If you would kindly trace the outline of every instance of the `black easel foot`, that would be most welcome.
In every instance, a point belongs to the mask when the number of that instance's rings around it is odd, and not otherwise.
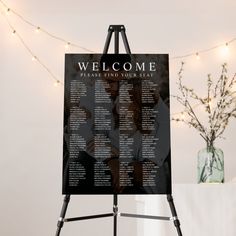
[[[172,195],[167,195],[167,199],[169,204],[172,215],[172,218],[178,234],[178,236],[182,236],[182,234],[180,226],[180,222],[178,218],[174,203]]]
[[[67,209],[70,199],[70,195],[66,195],[64,199],[63,205],[61,210],[60,217],[57,224],[57,230],[55,236],[59,236],[62,228],[64,224],[64,220],[66,213]]]

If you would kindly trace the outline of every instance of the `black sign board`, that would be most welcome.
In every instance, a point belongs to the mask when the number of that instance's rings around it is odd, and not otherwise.
[[[64,111],[64,134],[63,157],[63,194],[171,194],[171,174],[169,96],[169,77],[168,54],[66,54],[65,61],[65,88]]]

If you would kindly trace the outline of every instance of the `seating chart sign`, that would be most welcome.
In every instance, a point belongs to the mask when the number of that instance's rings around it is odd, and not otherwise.
[[[171,163],[170,138],[169,91],[169,63],[167,54],[65,54],[65,83],[64,106],[64,132],[63,155],[63,194],[171,194]]]

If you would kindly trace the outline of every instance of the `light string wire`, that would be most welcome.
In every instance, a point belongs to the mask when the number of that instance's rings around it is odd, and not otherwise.
[[[87,48],[71,42],[62,38],[62,37],[57,36],[51,33],[47,30],[39,26],[38,26],[25,18],[24,16],[20,14],[16,11],[8,6],[4,1],[0,0],[0,1],[5,8],[6,8],[7,12],[12,12],[14,14],[24,22],[37,30],[42,32],[51,37],[66,44],[67,46],[71,46],[82,49],[82,50],[93,53],[95,52]]]
[[[15,10],[11,8],[2,0],[0,0],[0,1],[4,7],[5,7],[8,12],[12,12],[14,14],[24,22],[39,31],[41,31],[49,36],[66,44],[67,47],[71,46],[82,49],[83,50],[89,52],[94,53],[96,52],[92,50],[85,47],[69,41],[61,37],[57,36],[45,29],[33,23],[20,14]],[[212,47],[200,50],[194,51],[196,52],[191,52],[187,54],[176,56],[171,57],[169,58],[173,60],[178,59],[182,59],[187,58],[193,56],[197,56],[199,59],[199,55],[205,53],[206,53],[221,47],[224,46],[228,46],[236,41],[236,37],[235,37],[224,43],[219,44]]]
[[[62,38],[51,33],[45,29],[39,26],[38,26],[25,18],[24,16],[20,14],[16,11],[8,6],[4,1],[0,0],[1,4],[5,7],[7,12],[11,12],[24,22],[37,30],[42,32],[49,36],[50,37],[62,42],[65,43],[65,47],[73,46],[74,47],[79,48],[85,51],[89,52],[94,53],[94,51],[87,48],[71,42]],[[15,29],[8,19],[6,15],[1,11],[1,14],[5,19],[7,23],[12,30],[15,35],[17,36],[24,47],[29,53],[32,57],[32,60],[34,60],[38,61],[41,66],[51,75],[55,82],[55,86],[59,84],[64,85],[41,60],[37,57],[26,43],[21,35]],[[203,54],[221,47],[224,46],[228,47],[229,45],[230,44],[236,41],[235,37],[225,43],[219,44],[209,48],[200,50],[183,55],[171,57],[169,58],[173,60],[178,59],[183,59],[188,57],[195,56],[199,57],[199,54]],[[180,112],[173,113],[170,115],[175,116],[181,114],[185,114],[185,111]],[[194,108],[198,107],[200,104],[195,104]]]
[[[209,52],[222,47],[224,46],[228,47],[231,44],[236,41],[236,38],[232,38],[232,39],[226,42],[227,43],[222,43],[206,49],[198,50],[198,51],[183,55],[177,56],[172,57],[171,59],[182,59],[193,56],[197,56],[197,57],[201,54]]]
[[[32,60],[34,60],[38,62],[50,75],[53,80],[54,80],[56,86],[58,84],[64,85],[63,84],[42,61],[39,57],[35,56],[35,54],[31,49],[26,43],[23,38],[10,22],[4,13],[1,10],[1,14],[2,16],[5,20],[8,25],[11,29],[13,34],[17,36],[21,43],[28,52],[32,57]]]

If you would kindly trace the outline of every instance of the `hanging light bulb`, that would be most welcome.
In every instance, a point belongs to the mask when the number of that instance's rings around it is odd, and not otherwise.
[[[39,33],[40,31],[40,27],[37,27],[35,30],[36,33]]]
[[[200,56],[198,52],[196,54],[196,59],[199,60],[200,60]]]
[[[54,86],[57,87],[59,86],[60,82],[61,81],[57,80],[54,82]]]
[[[13,36],[17,35],[16,34],[16,30],[13,30],[12,33]]]
[[[225,50],[228,51],[229,51],[229,43],[226,43],[225,46]]]
[[[37,59],[36,55],[35,57],[34,55],[32,58],[32,61],[36,61]]]
[[[71,42],[67,42],[65,45],[65,49],[69,49],[70,43]]]
[[[222,56],[228,56],[229,52],[229,44],[227,41],[223,46],[222,48],[221,46],[221,52]]]
[[[11,10],[12,9],[8,8],[6,10],[6,14],[9,15]]]
[[[181,119],[184,119],[185,117],[185,116],[184,112],[181,112]]]

